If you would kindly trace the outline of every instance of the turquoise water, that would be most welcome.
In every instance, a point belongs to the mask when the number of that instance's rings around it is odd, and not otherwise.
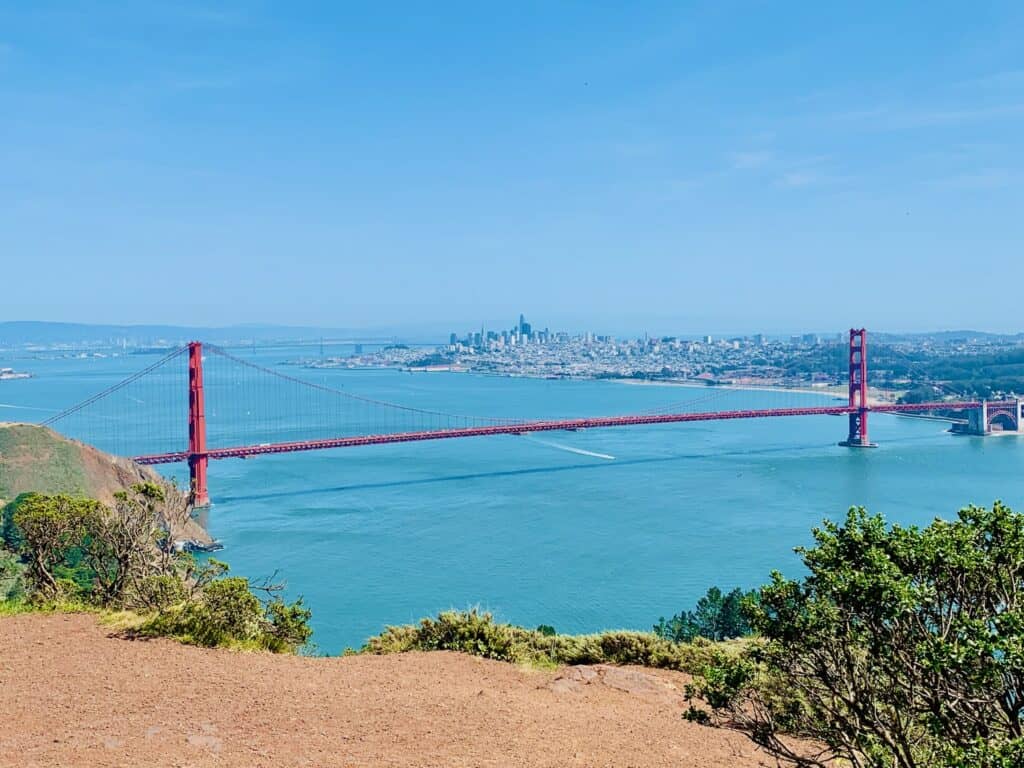
[[[529,626],[547,622],[561,631],[582,632],[614,627],[648,628],[657,618],[691,606],[709,585],[750,587],[763,582],[773,568],[796,574],[800,565],[791,547],[809,541],[809,529],[824,517],[840,517],[850,504],[861,504],[901,522],[924,522],[971,502],[989,504],[998,497],[1017,507],[1024,502],[1019,474],[1024,446],[1017,438],[951,437],[940,422],[874,415],[870,431],[879,448],[859,451],[836,446],[847,430],[845,417],[813,417],[606,429],[528,437],[504,436],[336,450],[211,463],[209,530],[227,546],[222,555],[236,573],[258,578],[278,572],[294,595],[303,595],[314,611],[315,642],[329,654],[357,644],[387,624],[406,623],[445,608],[479,605],[505,620]],[[289,371],[361,394],[460,413],[538,417],[640,412],[701,395],[702,390],[605,382],[510,379],[458,374],[404,374],[392,371]],[[0,358],[0,364],[34,372],[38,378],[0,383],[0,420],[40,420],[52,409],[73,403],[153,361],[138,356],[97,360],[43,360]],[[715,408],[774,406],[828,402],[819,396],[754,392],[720,393]],[[265,364],[295,355],[278,349],[256,355]]]

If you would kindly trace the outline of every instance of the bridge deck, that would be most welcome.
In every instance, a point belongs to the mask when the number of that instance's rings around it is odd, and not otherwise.
[[[508,434],[706,421],[821,415],[847,415],[858,410],[848,405],[775,409],[719,411],[714,412],[595,417],[574,419],[532,421],[486,426],[358,436],[208,449],[202,455],[209,459],[243,458],[253,456],[347,447]],[[981,402],[931,403],[910,404],[878,404],[867,407],[868,412],[895,413],[910,413],[941,410],[967,410],[981,407]],[[189,461],[189,451],[181,451],[133,457],[138,464],[154,465]]]

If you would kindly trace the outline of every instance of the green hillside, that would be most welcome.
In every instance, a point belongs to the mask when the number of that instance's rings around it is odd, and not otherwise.
[[[150,468],[138,465],[126,458],[112,456],[93,447],[67,438],[47,428],[38,425],[0,422],[0,506],[25,492],[61,493],[97,499],[109,505],[114,504],[114,494],[140,482],[155,482],[170,487],[165,480]],[[172,523],[172,534],[175,538],[210,544],[211,538],[193,519]],[[178,497],[185,503],[184,497],[179,490]]]
[[[26,424],[0,424],[0,499],[10,499],[25,491],[33,491],[79,495],[90,495],[96,485],[95,479],[91,479],[86,470],[86,463],[83,453],[86,447],[65,439],[48,429]]]

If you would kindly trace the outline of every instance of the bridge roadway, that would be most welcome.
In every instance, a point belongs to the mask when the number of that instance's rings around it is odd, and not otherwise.
[[[208,449],[203,455],[209,459],[225,459],[313,450],[505,434],[519,434],[552,431],[691,422],[796,416],[826,415],[841,416],[859,411],[858,407],[847,405],[814,407],[643,415],[596,417],[573,419],[528,421],[493,425],[335,438]],[[980,401],[964,402],[937,402],[910,404],[871,404],[866,410],[872,413],[913,413],[940,410],[969,410],[983,407]],[[135,456],[135,463],[150,465],[186,462],[191,458],[188,451]],[[999,403],[989,402],[990,407]]]

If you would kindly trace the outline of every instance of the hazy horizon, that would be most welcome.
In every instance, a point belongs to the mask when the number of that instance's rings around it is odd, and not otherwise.
[[[363,334],[366,340],[377,338],[381,340],[403,337],[399,340],[447,343],[449,333],[455,332],[460,338],[467,333],[481,330],[479,325],[466,324],[449,326],[445,324],[356,326],[318,326],[264,323],[233,323],[203,326],[169,323],[83,323],[70,321],[0,320],[0,345],[9,340],[4,334],[11,326],[40,325],[54,339],[60,326],[132,331],[152,337],[157,331],[179,332],[186,336],[191,332],[238,333],[241,339],[247,332],[260,339],[315,341],[317,335],[336,333],[340,337]],[[699,338],[709,334],[716,339],[753,336],[761,333],[767,337],[784,339],[793,335],[816,334],[825,339],[837,334],[843,337],[850,326],[830,329],[812,326],[773,330],[754,328],[723,330],[697,329],[629,328],[610,329],[604,326],[553,326],[548,324],[549,331],[576,334],[591,332],[600,335],[611,335],[621,338],[649,336],[672,336],[682,338]],[[1024,331],[997,332],[979,328],[936,328],[919,330],[868,328],[869,335],[902,336],[972,333],[999,336],[1021,336]],[[512,323],[485,325],[486,330],[495,331],[508,330]],[[273,335],[290,332],[297,335],[285,337]],[[25,335],[18,343],[25,343],[29,336]],[[21,333],[28,334],[29,330],[21,327]],[[546,327],[542,322],[538,329]]]

